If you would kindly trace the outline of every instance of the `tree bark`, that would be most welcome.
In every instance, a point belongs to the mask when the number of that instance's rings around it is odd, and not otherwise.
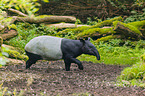
[[[62,22],[71,23],[76,22],[76,18],[72,16],[46,16],[43,18],[42,18],[38,16],[39,17],[17,17],[17,19],[16,20],[20,22],[20,21],[23,22],[36,23],[36,24],[43,23],[53,23]]]

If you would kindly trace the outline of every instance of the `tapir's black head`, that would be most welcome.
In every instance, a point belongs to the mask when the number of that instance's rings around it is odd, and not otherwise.
[[[83,44],[82,50],[84,54],[86,54],[93,55],[97,57],[97,60],[100,60],[100,56],[98,51],[94,45],[90,42],[90,38],[87,39],[89,40],[84,40],[81,38],[80,40]]]

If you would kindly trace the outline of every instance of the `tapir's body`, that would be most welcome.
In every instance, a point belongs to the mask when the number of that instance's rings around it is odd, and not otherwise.
[[[65,64],[65,68],[67,72],[68,70],[69,72],[71,63],[76,63],[78,65],[79,69],[83,70],[83,66],[81,62],[77,59],[75,58],[82,54],[87,54],[96,56],[98,60],[100,60],[100,56],[99,53],[93,44],[88,41],[90,40],[84,40],[82,39],[78,40],[74,40],[61,38],[50,36],[40,36],[31,40],[26,44],[25,49],[27,56],[28,54],[29,59],[26,63],[26,68],[30,68],[31,65],[35,63],[36,63],[37,60],[45,59],[48,60],[55,60],[64,59]]]
[[[57,60],[62,59],[61,43],[61,42],[63,38],[54,37],[50,36],[41,36],[37,37],[33,39],[25,46],[25,50],[28,52],[32,52],[31,53],[40,55],[43,59],[50,60]]]

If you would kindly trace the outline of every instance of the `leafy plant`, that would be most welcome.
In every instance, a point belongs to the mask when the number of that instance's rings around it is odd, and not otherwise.
[[[130,67],[125,68],[121,73],[121,75],[117,78],[118,80],[118,85],[121,86],[138,86],[145,87],[145,83],[144,85],[145,81],[145,63],[141,62],[140,62],[138,63],[137,63]]]
[[[0,9],[6,10],[4,9],[9,8],[15,8],[15,9],[23,12],[24,13],[28,14],[30,16],[36,13],[39,9],[40,3],[39,5],[38,0],[1,0],[0,3]],[[47,0],[42,0],[45,2],[50,2]]]
[[[18,34],[19,35],[9,40],[7,43],[12,46],[16,47],[20,48],[19,49],[22,53],[24,52],[24,48],[27,43],[32,39],[35,37],[43,35],[54,35],[56,32],[56,28],[50,28],[43,25],[38,26],[35,24],[23,23],[19,23],[15,26],[17,27]]]
[[[134,10],[130,12],[134,15],[132,15],[130,16],[124,20],[124,23],[127,23],[136,21],[140,21],[145,20],[145,8],[141,10],[143,10],[143,13],[139,13]]]
[[[89,16],[87,19],[87,25],[97,25],[95,24],[99,23],[103,21],[97,17],[93,18],[95,19],[93,21]]]
[[[122,43],[123,41],[115,39],[113,40],[108,41],[110,42],[102,42],[102,41],[97,44],[93,41],[91,41],[96,47],[98,50],[101,56],[101,60],[97,61],[96,58],[97,57],[85,55],[80,55],[82,56],[78,57],[81,61],[92,61],[96,63],[112,64],[119,65],[132,65],[136,62],[139,62],[140,61],[140,57],[145,51],[145,50],[141,48],[138,46],[137,46],[133,48],[131,48],[132,44],[129,45],[131,46],[126,46],[126,43],[123,44]],[[120,46],[120,42],[122,45],[123,46]]]

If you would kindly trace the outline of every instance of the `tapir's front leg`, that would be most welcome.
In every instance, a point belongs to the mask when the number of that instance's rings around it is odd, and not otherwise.
[[[77,64],[79,69],[82,70],[83,70],[83,66],[81,62],[77,59],[75,58],[71,58],[72,63],[76,63]]]
[[[71,58],[73,57],[69,56],[64,59],[65,64],[65,68],[67,72],[68,70],[69,72],[71,63],[76,63],[77,64],[79,69],[82,70],[83,70],[83,66],[81,62],[77,59],[75,58]]]
[[[64,59],[65,65],[65,67],[66,71],[70,71],[71,62],[67,59]]]

